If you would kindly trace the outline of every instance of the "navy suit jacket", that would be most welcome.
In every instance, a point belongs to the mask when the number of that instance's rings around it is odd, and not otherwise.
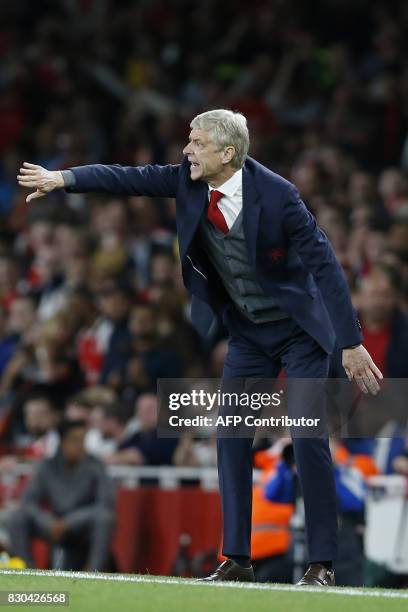
[[[341,348],[358,344],[362,341],[360,326],[351,302],[345,277],[326,236],[317,226],[315,219],[303,203],[295,186],[248,156],[243,167],[243,225],[249,260],[264,291],[330,354],[336,342]],[[176,220],[184,284],[193,297],[192,308],[193,325],[204,335],[208,332],[215,314],[221,316],[230,302],[217,273],[210,263],[200,242],[198,226],[208,202],[208,185],[202,181],[192,181],[190,177],[190,165],[185,157],[180,165],[130,167],[98,165],[71,167],[77,183],[68,191],[81,192],[105,192],[124,195],[163,197],[175,197],[177,204]]]

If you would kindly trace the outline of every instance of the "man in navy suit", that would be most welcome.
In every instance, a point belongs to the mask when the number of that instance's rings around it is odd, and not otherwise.
[[[343,350],[343,365],[350,380],[354,378],[363,392],[377,393],[382,375],[362,345],[360,326],[351,303],[346,281],[329,242],[302,201],[294,185],[247,156],[249,141],[246,119],[241,114],[221,109],[203,113],[193,119],[188,142],[183,151],[184,157],[180,165],[132,167],[93,165],[52,172],[25,162],[18,177],[20,185],[37,190],[27,196],[27,201],[40,197],[56,188],[65,188],[72,192],[104,192],[125,195],[175,197],[177,202],[177,226],[184,283],[192,295],[192,320],[202,334],[207,333],[215,316],[221,316],[231,335],[223,375],[225,381],[242,377],[275,378],[283,366],[287,379],[324,379],[328,375],[329,357],[336,343]],[[333,562],[337,548],[337,522],[336,497],[329,443],[325,437],[294,437],[294,452],[304,500],[310,565],[300,584],[325,586],[334,584]],[[251,454],[252,438],[218,438],[218,466],[224,525],[223,552],[227,559],[207,580],[253,580],[250,552],[252,469]],[[298,415],[307,409],[305,397],[295,393],[288,410]],[[319,404],[324,401],[321,395],[313,400]]]

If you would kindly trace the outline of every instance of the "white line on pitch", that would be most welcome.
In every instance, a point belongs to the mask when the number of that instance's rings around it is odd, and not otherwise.
[[[187,578],[183,579],[170,577],[157,577],[149,575],[114,574],[107,574],[96,572],[86,572],[51,570],[23,570],[1,569],[0,575],[17,575],[47,577],[56,577],[85,580],[97,580],[117,582],[171,584],[187,586],[202,586],[206,587],[250,589],[257,590],[317,593],[331,595],[339,595],[396,599],[408,599],[408,591],[400,592],[392,590],[377,590],[342,587],[332,587],[328,588],[318,587],[297,587],[293,585],[287,585],[259,583],[231,582],[217,582],[207,583]]]

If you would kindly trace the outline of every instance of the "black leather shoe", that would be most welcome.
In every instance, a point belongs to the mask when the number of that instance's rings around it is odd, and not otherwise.
[[[306,572],[303,577],[295,586],[321,586],[319,587],[335,586],[335,575],[333,570],[329,570],[323,565],[315,563],[316,564],[310,564]]]
[[[231,581],[254,582],[254,573],[252,565],[246,569],[231,559],[227,559],[209,576],[204,578],[200,578],[199,581],[211,582],[216,581]]]

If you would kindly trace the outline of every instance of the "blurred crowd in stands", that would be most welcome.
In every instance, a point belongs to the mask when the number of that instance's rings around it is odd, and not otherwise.
[[[106,464],[153,465],[216,465],[214,441],[158,440],[155,432],[157,415],[156,378],[220,377],[227,345],[225,330],[219,325],[205,341],[199,338],[189,321],[189,298],[182,284],[175,229],[175,201],[169,200],[72,195],[61,191],[28,206],[15,178],[23,160],[55,169],[96,162],[130,165],[178,163],[192,117],[203,110],[226,107],[245,113],[251,136],[250,155],[295,183],[323,230],[327,233],[344,268],[363,327],[366,347],[386,377],[408,377],[408,57],[407,50],[408,6],[406,2],[316,0],[312,9],[302,0],[191,2],[184,0],[21,0],[0,5],[0,438],[3,473],[19,461],[50,458],[59,446],[59,429],[69,421],[84,423],[84,448]],[[385,466],[374,465],[372,470],[408,474],[408,457],[402,433],[401,444]],[[294,492],[287,489],[281,498],[269,487],[269,499],[291,505]],[[343,452],[374,457],[368,445]],[[343,464],[352,465],[363,480],[367,473],[343,454]],[[352,500],[344,512],[361,512],[363,505]]]

